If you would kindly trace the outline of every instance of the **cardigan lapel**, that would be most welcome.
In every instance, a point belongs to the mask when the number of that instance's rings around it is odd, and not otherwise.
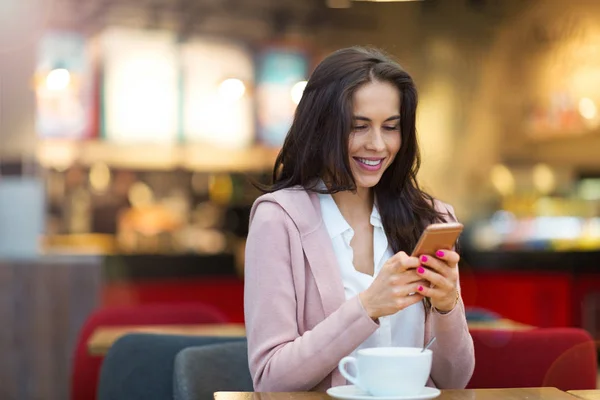
[[[309,265],[319,291],[326,318],[341,306],[345,300],[344,288],[340,271],[331,240],[323,224],[322,223],[320,228],[307,235],[302,237],[303,247]]]
[[[284,209],[299,229],[304,253],[316,283],[326,317],[339,308],[345,300],[342,278],[334,252],[332,243],[322,219],[319,200],[317,195],[299,188],[285,190],[273,193],[276,200]]]

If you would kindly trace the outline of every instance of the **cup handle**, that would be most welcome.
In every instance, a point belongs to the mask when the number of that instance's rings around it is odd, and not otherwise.
[[[364,389],[360,383],[358,370],[357,363],[357,359],[350,356],[348,356],[341,359],[338,365],[339,370],[343,377],[356,386],[364,390]],[[356,376],[352,376],[346,369],[346,364],[350,364],[354,365],[356,372]]]

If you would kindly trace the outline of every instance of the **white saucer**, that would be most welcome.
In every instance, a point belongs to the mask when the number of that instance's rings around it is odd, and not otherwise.
[[[438,389],[429,387],[425,387],[420,394],[411,396],[393,396],[385,397],[373,396],[353,385],[341,386],[333,387],[327,390],[327,394],[335,398],[345,400],[422,400],[437,398],[442,392]]]

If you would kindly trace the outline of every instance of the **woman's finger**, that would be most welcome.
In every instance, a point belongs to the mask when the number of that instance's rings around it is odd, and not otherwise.
[[[435,271],[429,269],[422,266],[417,268],[416,272],[421,278],[426,280],[430,282],[432,286],[450,289],[454,286],[451,281],[444,276]]]
[[[449,250],[438,250],[435,255],[435,257],[446,262],[446,263],[449,267],[453,267],[457,265],[460,260],[460,258],[459,254],[453,251]]]
[[[402,310],[423,300],[424,296],[417,292],[413,289],[414,294],[400,297],[396,300],[396,305],[398,310]]]

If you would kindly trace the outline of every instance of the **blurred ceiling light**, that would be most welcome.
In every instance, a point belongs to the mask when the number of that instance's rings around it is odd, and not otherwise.
[[[350,8],[352,4],[352,0],[326,0],[326,5],[328,6],[326,7],[339,9]]]
[[[536,189],[541,193],[545,195],[549,194],[554,190],[556,186],[556,182],[555,175],[553,171],[548,165],[540,163],[534,166],[532,174],[533,174],[533,183]]]
[[[51,71],[47,75],[45,83],[48,90],[55,91],[60,91],[65,89],[69,86],[71,79],[70,72],[66,69],[62,68],[58,68]]]
[[[512,172],[505,166],[501,164],[497,164],[492,168],[491,172],[490,177],[492,184],[499,193],[504,196],[507,196],[514,193],[515,181]]]
[[[220,97],[225,100],[230,101],[236,101],[242,98],[246,90],[245,84],[239,79],[232,78],[224,80],[219,86],[218,91]]]
[[[302,81],[298,82],[292,87],[291,92],[291,97],[293,102],[297,105],[299,104],[303,94],[305,88],[307,84],[307,81]]]
[[[589,98],[582,98],[579,102],[579,114],[586,119],[590,120],[594,119],[597,115],[597,108],[593,100]]]
[[[95,163],[90,169],[89,178],[90,184],[95,191],[99,192],[103,192],[107,190],[110,184],[111,180],[111,175],[109,167],[103,163]]]
[[[150,187],[146,184],[142,182],[136,182],[130,187],[128,194],[128,198],[133,207],[139,208],[151,205],[153,203],[154,197],[153,193]]]

